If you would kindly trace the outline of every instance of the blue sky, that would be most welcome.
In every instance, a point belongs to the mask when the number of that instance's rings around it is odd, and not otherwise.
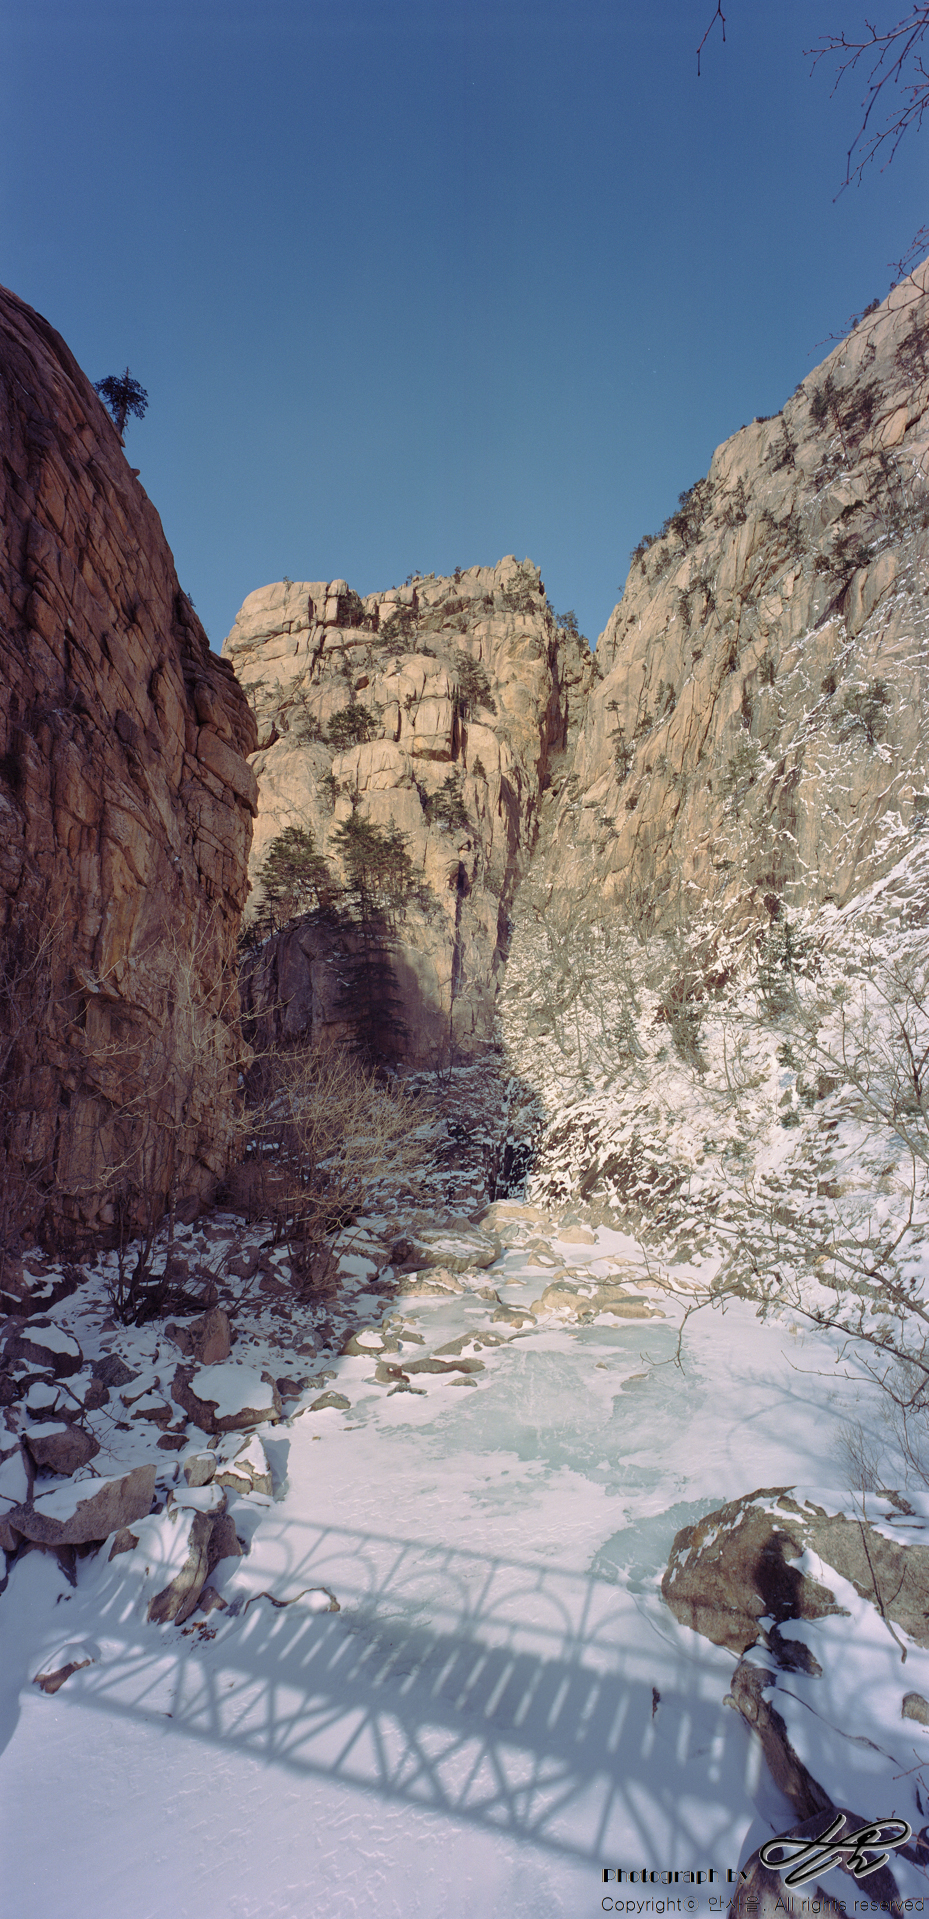
[[[811,70],[802,50],[824,32],[908,9],[854,0],[726,0],[727,42],[715,27],[697,80],[695,50],[716,5],[709,0],[253,0],[2,0],[0,7],[0,279],[53,322],[93,380],[128,365],[151,395],[148,416],[127,429],[127,454],[161,515],[184,584],[218,648],[245,594],[275,578],[346,578],[363,593],[424,573],[529,554],[540,566],[552,601],[595,639],[620,593],[633,544],[662,521],[723,439],[755,414],[775,412],[856,310],[888,290],[890,265],[926,218],[927,135],[905,143],[892,167],[837,197],[862,88]]]

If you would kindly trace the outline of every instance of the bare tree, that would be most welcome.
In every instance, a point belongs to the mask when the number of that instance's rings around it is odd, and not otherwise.
[[[919,5],[887,27],[880,30],[866,19],[857,31],[826,35],[806,52],[814,67],[824,60],[836,62],[834,92],[847,75],[865,75],[865,90],[861,103],[862,119],[846,156],[845,185],[860,179],[868,164],[880,158],[885,166],[893,159],[906,133],[920,129],[929,101],[929,76],[923,50],[929,26],[929,5]]]
[[[861,102],[861,120],[847,153],[844,186],[860,180],[867,165],[878,159],[889,165],[906,134],[920,128],[929,102],[929,74],[923,53],[929,26],[929,5],[915,5],[891,24],[880,29],[865,18],[859,29],[826,34],[804,53],[815,69],[822,61],[834,63],[836,74],[833,93],[847,76],[864,77],[865,89]],[[719,0],[697,50],[697,72],[700,77],[702,52],[718,21],[723,42],[726,38],[726,18]]]
[[[299,1044],[274,1048],[254,1062],[249,1074],[249,1099],[239,1121],[246,1154],[244,1169],[252,1214],[271,1220],[275,1239],[288,1247],[295,1290],[305,1296],[324,1288],[333,1275],[329,1241],[360,1212],[402,1192],[410,1199],[422,1195],[429,1157],[428,1143],[419,1135],[424,1125],[423,1102],[412,1097],[398,1080],[369,1070],[350,1052]]]
[[[8,922],[0,934],[0,1282],[22,1249],[23,1235],[39,1225],[53,1178],[54,1118],[32,1106],[32,1070],[36,1062],[37,1045],[53,1030],[67,972],[69,944],[69,902],[63,899],[55,911],[26,905],[10,909]]]
[[[178,1205],[192,1167],[205,1159],[219,1173],[237,1130],[234,1082],[250,1056],[237,1035],[237,981],[222,961],[223,931],[217,916],[210,916],[189,948],[177,942],[155,1005],[133,1007],[131,1025],[113,1018],[109,980],[84,975],[82,982],[88,1014],[81,1035],[86,1081],[102,1104],[106,1116],[99,1129],[96,1157],[90,1173],[95,1195],[109,1205],[117,1250],[117,1273],[113,1286],[113,1310],[124,1323],[141,1323],[161,1313],[175,1282]],[[226,1111],[216,1104],[216,1090],[225,1078],[229,1091]]]

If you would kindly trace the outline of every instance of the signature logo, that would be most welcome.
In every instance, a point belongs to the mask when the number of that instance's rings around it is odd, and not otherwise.
[[[764,1866],[779,1873],[787,1887],[801,1886],[835,1866],[844,1866],[855,1878],[865,1878],[887,1864],[891,1850],[905,1843],[912,1835],[912,1827],[903,1819],[881,1818],[839,1837],[846,1822],[846,1815],[839,1811],[826,1830],[816,1838],[803,1839],[784,1834],[767,1842],[759,1849],[759,1859]]]

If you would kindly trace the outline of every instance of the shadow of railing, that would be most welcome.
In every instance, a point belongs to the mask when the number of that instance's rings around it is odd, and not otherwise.
[[[98,1591],[98,1628],[110,1649],[104,1662],[75,1676],[63,1696],[77,1708],[135,1720],[169,1713],[175,1732],[273,1765],[442,1813],[581,1860],[685,1868],[734,1865],[750,1804],[750,1748],[740,1717],[721,1709],[726,1673],[714,1648],[689,1657],[670,1622],[666,1639],[620,1587],[548,1566],[269,1516],[252,1559],[240,1562],[227,1590],[235,1611],[162,1631],[139,1623],[121,1579]],[[315,1612],[297,1594],[323,1586],[339,1595],[340,1612]]]

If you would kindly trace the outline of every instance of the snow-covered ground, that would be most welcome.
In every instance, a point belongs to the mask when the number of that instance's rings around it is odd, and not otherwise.
[[[339,1350],[352,1330],[361,1352],[309,1354],[309,1328],[243,1303],[234,1355],[255,1373],[293,1374],[299,1345],[308,1384],[290,1379],[285,1421],[258,1429],[273,1473],[274,1494],[228,1494],[244,1557],[223,1559],[211,1578],[227,1605],[163,1627],[146,1621],[147,1603],[176,1567],[186,1444],[155,1451],[157,1425],[132,1418],[116,1394],[94,1417],[101,1475],[156,1459],[160,1510],[136,1524],[133,1551],[77,1554],[73,1586],[53,1555],[35,1550],[16,1559],[0,1603],[0,1821],[5,1911],[94,1913],[96,1919],[290,1919],[369,1912],[406,1919],[515,1919],[621,1910],[620,1898],[681,1898],[681,1912],[722,1911],[734,1891],[725,1875],[796,1816],[772,1784],[742,1717],[724,1703],[735,1659],[677,1624],[657,1590],[675,1532],[712,1508],[759,1486],[803,1485],[833,1512],[845,1501],[830,1448],[850,1413],[872,1418],[876,1389],[849,1381],[832,1345],[787,1315],[761,1322],[746,1301],[689,1320],[681,1370],[674,1359],[682,1307],[624,1235],[500,1207],[495,1221],[508,1244],[497,1262],[384,1302],[355,1271],[330,1330]],[[929,1692],[929,1656],[911,1646],[906,1663],[876,1615],[849,1589],[854,1625],[828,1618],[810,1627],[824,1677],[779,1675],[777,1699],[798,1749],[834,1799],[875,1817],[897,1811],[920,1827],[927,1728],[899,1716],[904,1691]],[[79,1340],[85,1363],[116,1353],[157,1408],[179,1355],[161,1328],[117,1329],[107,1315],[103,1266],[52,1317]],[[593,1291],[613,1281],[638,1317],[584,1316],[584,1297],[525,1316],[552,1281]],[[719,1876],[622,1887],[602,1873],[617,1870]],[[73,1661],[80,1668],[51,1696],[34,1679]],[[923,1875],[903,1864],[899,1875],[912,1897],[929,1891]],[[822,1882],[848,1900],[857,1889],[835,1873]],[[325,1388],[350,1403],[312,1410]],[[441,1369],[392,1374],[426,1357]],[[191,1425],[189,1451],[209,1445]]]
[[[284,1252],[229,1215],[189,1229],[183,1246],[193,1281],[213,1278],[236,1333],[230,1358],[186,1368],[194,1407],[172,1396],[186,1333],[163,1320],[128,1329],[113,1318],[114,1256],[102,1257],[40,1327],[48,1364],[6,1394],[0,1430],[0,1520],[29,1494],[20,1438],[58,1461],[33,1492],[53,1516],[145,1462],[158,1473],[153,1510],[112,1547],[18,1553],[0,1590],[0,1824],[4,1913],[92,1911],[97,1919],[302,1919],[373,1912],[387,1919],[553,1919],[603,1911],[724,1911],[741,1861],[795,1821],[740,1713],[725,1703],[736,1659],[676,1622],[658,1589],[676,1533],[729,1500],[781,1486],[916,1545],[929,1529],[929,1466],[912,1423],[905,1455],[873,1373],[918,1344],[929,1269],[929,977],[924,954],[929,842],[925,834],[867,896],[772,929],[768,945],[718,944],[701,980],[705,933],[640,945],[605,925],[517,928],[503,1002],[504,1075],[450,1074],[444,1123],[461,1161],[445,1159],[427,1215],[361,1218],[338,1240],[339,1292],[310,1306],[295,1301]],[[831,1588],[845,1614],[802,1622],[811,1671],[778,1673],[770,1695],[798,1755],[835,1804],[923,1828],[929,1813],[929,1724],[901,1713],[906,1693],[929,1703],[929,1653],[887,1628],[876,1609],[809,1553],[799,1567]],[[148,1609],[180,1570],[199,1515],[220,1511],[220,1475],[232,1528],[209,1580],[217,1602],[155,1625]],[[473,1218],[504,1167],[530,1169],[525,1196],[496,1203],[482,1221],[500,1244],[441,1211],[452,1202]],[[212,1440],[195,1423],[197,1393],[235,1428],[238,1406],[283,1410],[248,1441],[235,1429]],[[76,1467],[55,1450],[82,1444],[67,1421],[80,1405],[98,1451]],[[894,1853],[892,1865],[906,1897],[929,1897],[929,1875]],[[819,1882],[853,1911],[868,1887],[833,1872]],[[668,1000],[670,961],[695,990]],[[812,1323],[819,1310],[872,1343]],[[71,1667],[57,1691],[36,1683]]]

